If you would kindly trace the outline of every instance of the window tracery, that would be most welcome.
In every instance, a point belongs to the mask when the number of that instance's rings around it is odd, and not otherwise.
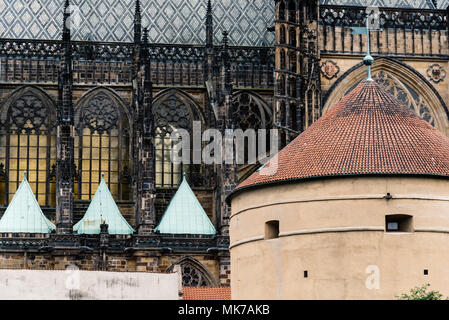
[[[202,184],[201,181],[196,181],[202,179],[201,173],[201,169],[198,165],[182,164],[176,164],[172,162],[170,154],[174,147],[179,142],[171,140],[171,133],[177,129],[183,129],[191,133],[194,120],[199,120],[199,116],[195,112],[196,108],[186,99],[176,92],[170,92],[159,98],[154,105],[153,110],[155,125],[155,140],[156,162],[156,186],[164,188],[175,188],[181,183],[183,171],[187,174],[189,181],[194,185]],[[192,140],[190,144],[192,147]]]
[[[181,270],[182,280],[182,286],[191,287],[201,287],[212,286],[214,285],[214,281],[207,271],[202,265],[191,258],[187,257],[182,259],[167,269],[167,272],[173,272],[174,266],[179,265]]]
[[[1,113],[0,146],[0,164],[2,171],[0,185],[0,203],[6,205],[10,202],[23,178],[24,171],[27,171],[27,179],[40,205],[52,207],[56,205],[56,188],[55,179],[51,173],[56,161],[56,134],[55,130],[56,118],[56,113],[53,102],[42,92],[37,89],[29,87],[18,91],[7,100]]]
[[[244,131],[248,129],[266,129],[270,120],[270,115],[269,115],[259,99],[248,93],[244,92],[234,96],[233,101],[234,108],[233,109],[233,116],[237,121],[237,128],[241,129]]]
[[[129,169],[130,163],[130,135],[129,120],[120,103],[109,93],[101,90],[89,97],[77,108],[75,118],[76,134],[75,141],[75,163],[79,172],[75,183],[75,194],[77,199],[90,200],[93,196],[101,179],[103,172],[111,193],[116,200],[129,200],[130,192]]]

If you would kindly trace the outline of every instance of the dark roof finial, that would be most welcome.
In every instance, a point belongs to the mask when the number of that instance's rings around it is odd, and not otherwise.
[[[207,8],[207,12],[208,14],[212,14],[212,9],[211,0],[208,0]]]
[[[66,0],[64,5],[63,20],[63,26],[62,30],[63,36],[63,41],[69,41],[70,39],[70,34],[71,22],[72,22],[70,18],[71,14],[70,5],[69,0]]]
[[[146,26],[143,30],[143,42],[146,44],[148,44],[149,40],[149,31],[147,27]]]
[[[135,4],[134,23],[134,42],[136,43],[140,43],[141,39],[141,12],[140,1],[138,0],[136,0]]]

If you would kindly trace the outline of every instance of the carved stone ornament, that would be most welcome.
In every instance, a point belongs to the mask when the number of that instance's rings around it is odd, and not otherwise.
[[[446,72],[441,65],[437,64],[433,64],[431,65],[430,65],[427,71],[427,74],[430,80],[436,83],[443,81],[446,75]]]
[[[324,76],[328,79],[330,80],[337,76],[340,70],[340,69],[337,64],[337,63],[331,60],[327,60],[325,61],[324,61],[321,67],[321,71]]]

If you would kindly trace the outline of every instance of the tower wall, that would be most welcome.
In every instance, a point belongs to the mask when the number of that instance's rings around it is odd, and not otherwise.
[[[405,177],[371,177],[367,176],[313,180],[289,184],[271,186],[243,192],[234,196],[232,203],[232,213],[230,225],[232,278],[231,283],[233,299],[393,299],[414,287],[428,283],[445,295],[449,294],[449,251],[447,247],[449,232],[449,208],[448,179],[440,179]],[[402,232],[386,232],[386,215],[407,215],[411,217],[410,229]],[[279,237],[267,240],[266,224],[270,221],[279,221]]]

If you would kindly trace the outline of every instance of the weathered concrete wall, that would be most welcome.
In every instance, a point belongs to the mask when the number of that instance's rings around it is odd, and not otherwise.
[[[182,290],[181,283],[178,273],[126,273],[91,271],[82,271],[70,269],[63,271],[54,270],[50,271],[42,270],[38,271],[30,270],[0,270],[0,300],[16,299],[25,300],[57,300],[80,299],[107,300],[112,299],[129,300],[133,299],[142,300],[173,300],[180,299],[179,294]]]

